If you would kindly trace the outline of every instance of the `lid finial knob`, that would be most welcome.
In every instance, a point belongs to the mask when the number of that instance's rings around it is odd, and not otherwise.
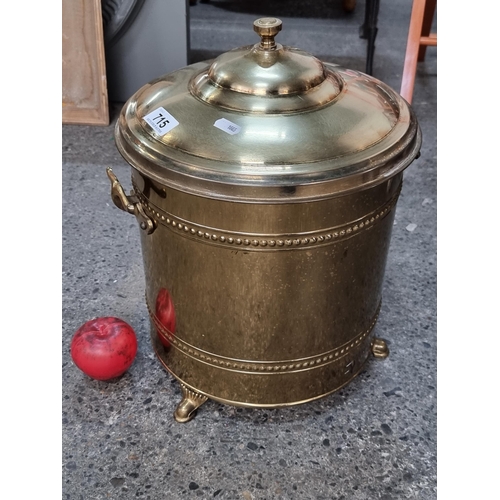
[[[254,31],[258,33],[261,38],[260,48],[267,50],[273,50],[277,46],[274,37],[281,31],[282,27],[282,21],[277,18],[260,18],[253,22]]]

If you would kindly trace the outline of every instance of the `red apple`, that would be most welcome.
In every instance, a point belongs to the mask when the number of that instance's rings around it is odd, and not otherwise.
[[[156,317],[160,324],[169,332],[173,334],[175,333],[176,325],[176,317],[173,302],[170,294],[167,289],[161,288],[158,293],[156,301]],[[158,334],[160,340],[166,348],[171,345],[164,336],[165,335]]]
[[[100,380],[107,380],[118,377],[127,371],[133,362],[137,351],[137,341],[135,333],[132,327],[121,319],[114,317],[100,317],[89,321],[82,325],[74,334],[71,344],[71,357],[78,368],[93,379]]]

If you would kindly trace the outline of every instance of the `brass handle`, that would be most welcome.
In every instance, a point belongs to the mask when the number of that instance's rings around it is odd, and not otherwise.
[[[111,197],[115,205],[120,209],[124,211],[135,215],[139,223],[140,228],[150,235],[155,229],[154,221],[146,214],[136,194],[132,193],[128,196],[126,195],[124,190],[112,169],[108,167],[106,171],[111,183]]]
[[[282,21],[277,18],[261,18],[254,21],[254,31],[258,33],[261,38],[260,48],[267,50],[273,50],[277,45],[274,38],[282,29]]]

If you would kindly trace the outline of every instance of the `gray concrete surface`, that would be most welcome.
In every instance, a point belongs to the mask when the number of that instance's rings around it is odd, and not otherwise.
[[[225,499],[370,500],[433,499],[437,496],[436,386],[436,49],[430,48],[426,61],[419,65],[413,104],[423,132],[422,156],[407,169],[398,206],[384,284],[383,304],[376,332],[388,341],[392,354],[384,361],[373,360],[349,386],[324,400],[288,409],[270,410],[239,409],[208,401],[191,423],[180,425],[171,416],[180,398],[179,386],[156,361],[150,342],[138,229],[135,219],[116,209],[110,200],[105,167],[109,165],[126,185],[131,169],[119,156],[113,141],[113,127],[63,126],[63,258],[62,407],[63,429],[62,498],[66,500],[116,499],[175,500],[180,498]],[[279,42],[304,49],[324,59],[364,71],[367,43],[357,35],[364,16],[364,2],[359,2],[353,14],[345,14],[337,1],[306,2],[277,0],[254,2],[216,0],[191,7],[191,42],[193,62],[256,40],[250,25],[255,18],[272,14],[282,18],[284,25]],[[118,316],[131,324],[138,334],[139,348],[134,364],[123,377],[110,383],[93,381],[77,369],[69,355],[69,344],[76,329],[90,318],[108,315]],[[410,0],[381,1],[374,67],[374,75],[399,91],[411,4]],[[111,114],[114,121],[121,104],[116,103]]]

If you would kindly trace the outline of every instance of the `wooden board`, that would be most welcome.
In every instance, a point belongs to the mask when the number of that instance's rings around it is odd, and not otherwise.
[[[101,0],[62,0],[62,123],[72,124],[109,125],[109,114],[104,47],[102,15],[101,10]]]

